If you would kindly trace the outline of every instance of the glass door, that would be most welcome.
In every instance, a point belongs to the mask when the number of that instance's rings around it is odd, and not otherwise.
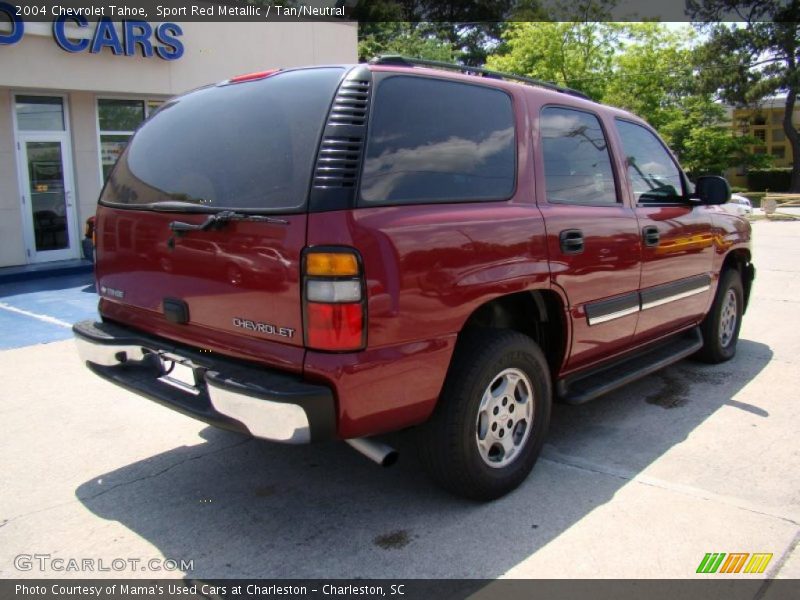
[[[18,162],[27,259],[29,263],[71,259],[80,257],[77,228],[68,133],[66,131],[62,97],[16,96],[16,111]]]

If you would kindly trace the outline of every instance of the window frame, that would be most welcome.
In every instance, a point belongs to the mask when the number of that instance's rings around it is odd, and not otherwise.
[[[690,203],[689,199],[693,186],[676,158],[671,150],[653,128],[645,123],[631,119],[618,116],[614,116],[615,126],[618,122],[622,122],[637,126],[650,133],[661,146],[670,160],[677,170],[681,181],[682,190],[682,194],[679,200],[675,201],[650,201],[642,202],[635,198],[635,193],[633,189],[633,185],[628,172],[627,156],[624,150],[622,138],[619,128],[616,128],[616,133],[619,141],[620,149],[624,157],[625,169],[625,176],[632,203],[637,207],[676,206],[683,206]]]
[[[355,195],[355,207],[360,208],[365,208],[395,206],[423,206],[457,204],[470,204],[490,202],[494,203],[507,202],[516,197],[519,184],[520,151],[519,147],[518,104],[514,94],[507,90],[496,86],[483,84],[479,82],[464,81],[425,74],[389,72],[381,72],[373,71],[373,77],[368,120]],[[507,96],[510,102],[511,118],[513,129],[513,151],[514,155],[513,174],[513,184],[508,196],[495,198],[431,200],[417,201],[366,201],[362,195],[362,179],[372,129],[375,112],[374,108],[380,86],[386,81],[393,78],[400,78],[423,79],[438,82],[458,84],[497,91]]]
[[[159,103],[160,106],[169,100],[168,96],[161,98],[148,96],[144,97],[138,97],[119,95],[96,95],[94,100],[95,116],[95,122],[97,146],[97,152],[99,171],[99,177],[101,188],[105,185],[105,179],[103,171],[102,146],[102,136],[118,136],[127,135],[129,140],[133,135],[135,130],[130,131],[104,130],[100,128],[100,101],[105,100],[142,101],[144,112],[144,118],[142,122],[150,117],[157,108],[151,111],[150,108],[150,103]]]
[[[617,168],[616,156],[606,124],[600,114],[590,110],[565,104],[553,103],[547,103],[540,107],[536,126],[538,134],[538,145],[541,157],[541,170],[544,187],[544,199],[547,204],[563,206],[602,207],[617,208],[625,206],[624,198],[621,192],[621,180]],[[580,112],[595,117],[600,125],[605,141],[614,183],[616,200],[613,204],[605,202],[593,202],[589,203],[564,200],[551,200],[547,193],[547,175],[545,169],[541,120],[543,111],[549,108],[556,108]]]

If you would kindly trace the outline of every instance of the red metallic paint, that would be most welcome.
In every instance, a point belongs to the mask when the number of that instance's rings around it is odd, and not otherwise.
[[[142,210],[117,209],[100,205],[98,211],[97,282],[102,297],[101,312],[105,317],[164,337],[297,372],[301,371],[304,356],[300,296],[300,253],[305,245],[306,215],[285,215],[286,224],[234,221],[215,231],[191,232],[175,239],[171,249],[169,222],[177,220],[192,223],[204,222],[206,215],[165,213]],[[192,326],[172,324],[165,320],[161,303],[168,297],[180,298],[188,304]],[[236,327],[233,321],[235,317],[295,330],[291,338],[256,334]],[[122,299],[101,293],[104,287],[123,291]]]

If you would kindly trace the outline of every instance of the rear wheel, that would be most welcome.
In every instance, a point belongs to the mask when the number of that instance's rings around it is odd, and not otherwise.
[[[701,328],[703,334],[704,344],[696,356],[700,360],[710,363],[719,363],[731,359],[735,354],[743,311],[743,288],[739,272],[735,269],[726,269],[721,275],[715,299],[710,311],[703,321]]]
[[[529,337],[516,332],[486,329],[471,332],[459,341],[437,409],[430,421],[420,428],[419,452],[422,462],[434,479],[446,489],[458,495],[481,500],[489,500],[502,496],[517,487],[530,472],[540,452],[549,423],[551,402],[550,379],[546,361],[540,349]]]

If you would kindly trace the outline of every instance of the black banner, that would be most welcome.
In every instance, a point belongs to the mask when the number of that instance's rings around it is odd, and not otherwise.
[[[615,1],[584,0],[568,3],[551,0],[365,0],[218,0],[206,2],[198,0],[41,0],[0,0],[0,32],[4,22],[13,19],[46,22],[57,19],[97,21],[102,18],[114,21],[137,20],[156,22],[206,21],[211,22],[318,21],[387,22],[393,21],[462,23],[466,25],[489,22],[530,21],[631,21],[654,20],[666,22],[746,21],[796,20],[797,9],[786,9],[791,0],[752,0],[723,2],[706,0],[684,0],[676,2],[664,2],[656,0],[619,0]]]

